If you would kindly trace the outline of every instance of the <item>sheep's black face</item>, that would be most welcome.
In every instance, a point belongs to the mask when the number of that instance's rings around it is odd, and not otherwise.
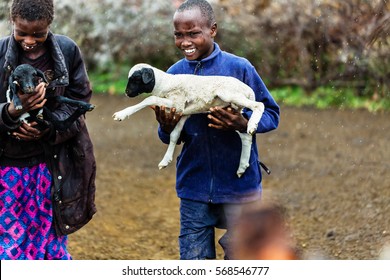
[[[128,79],[128,81],[126,89],[126,95],[129,97],[135,97],[143,93],[149,93],[153,91],[155,84],[155,78],[153,70],[149,68],[142,68],[142,69],[134,72]]]

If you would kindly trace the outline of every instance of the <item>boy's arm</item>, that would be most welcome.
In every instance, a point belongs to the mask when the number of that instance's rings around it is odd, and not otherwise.
[[[279,121],[279,107],[271,95],[258,74],[253,68],[246,71],[244,78],[240,78],[253,89],[256,95],[256,100],[264,103],[265,110],[260,121],[256,133],[264,133],[277,128]],[[209,126],[217,129],[228,130],[234,130],[242,132],[247,132],[247,123],[252,114],[251,110],[244,108],[243,113],[237,111],[230,107],[224,108],[218,107],[210,108],[210,113],[208,117],[210,121]]]

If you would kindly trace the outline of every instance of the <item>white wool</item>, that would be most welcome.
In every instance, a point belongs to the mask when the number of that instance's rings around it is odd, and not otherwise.
[[[155,76],[155,86],[151,94],[155,96],[169,99],[173,101],[178,112],[183,112],[183,115],[189,115],[197,113],[203,113],[208,111],[210,107],[217,106],[223,106],[232,105],[240,109],[245,108],[244,103],[247,104],[246,100],[255,101],[255,95],[252,89],[247,85],[234,77],[224,76],[202,76],[186,74],[179,74],[173,75],[164,72],[147,64],[138,64],[129,71],[129,77],[136,71],[147,67],[153,69]]]
[[[186,119],[193,114],[208,112],[211,107],[219,106],[224,107],[229,105],[239,110],[246,108],[250,109],[254,112],[248,122],[247,133],[241,133],[237,131],[242,141],[242,149],[240,162],[237,174],[240,178],[249,165],[250,150],[252,141],[252,136],[256,131],[260,119],[264,111],[264,107],[263,103],[255,101],[255,95],[252,89],[247,85],[234,77],[220,76],[202,76],[186,74],[181,74],[173,75],[162,71],[147,64],[136,64],[129,72],[129,78],[136,71],[145,68],[152,68],[155,78],[155,85],[151,93],[151,95],[138,104],[128,107],[121,111],[117,112],[113,115],[114,120],[121,121],[138,111],[148,106],[165,106],[169,108],[175,107],[178,112],[182,112],[183,116],[170,135],[170,143],[167,151],[163,159],[159,165],[160,169],[166,167],[172,160],[174,149]]]

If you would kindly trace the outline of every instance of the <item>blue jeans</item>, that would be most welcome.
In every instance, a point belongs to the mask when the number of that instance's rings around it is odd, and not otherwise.
[[[241,204],[214,204],[194,201],[185,199],[181,199],[180,204],[180,226],[181,224],[179,240],[180,254],[180,259],[185,260],[214,259],[216,258],[215,242],[215,228],[227,229],[226,233],[222,236],[218,242],[223,248],[225,255],[225,259],[229,259],[231,255],[230,241],[231,237],[231,233],[229,229],[234,225],[234,220],[240,212]]]

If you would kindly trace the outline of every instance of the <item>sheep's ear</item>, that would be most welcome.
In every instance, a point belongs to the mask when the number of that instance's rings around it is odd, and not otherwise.
[[[152,69],[148,68],[143,68],[142,71],[142,81],[146,84],[151,83],[149,82],[153,81],[154,77],[154,73]]]

